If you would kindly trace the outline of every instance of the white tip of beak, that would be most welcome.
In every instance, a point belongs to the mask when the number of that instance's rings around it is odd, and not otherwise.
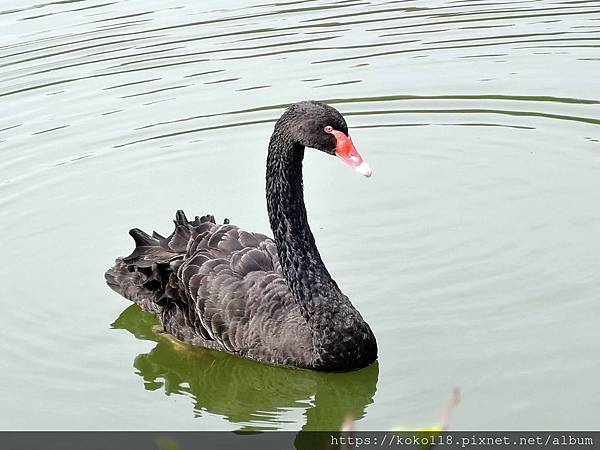
[[[370,166],[365,160],[361,164],[353,168],[357,171],[357,172],[366,177],[370,177],[372,175],[373,171],[373,170]]]

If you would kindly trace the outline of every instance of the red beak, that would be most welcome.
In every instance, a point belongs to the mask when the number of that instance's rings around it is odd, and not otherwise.
[[[350,137],[338,130],[327,131],[336,138],[336,149],[335,154],[356,171],[366,177],[370,177],[373,171],[367,162],[363,160],[363,159],[354,146]]]

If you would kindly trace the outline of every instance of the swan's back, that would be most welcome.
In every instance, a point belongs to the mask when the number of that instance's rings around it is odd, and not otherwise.
[[[107,282],[112,289],[158,316],[166,332],[185,342],[266,362],[310,367],[314,357],[311,335],[283,276],[274,241],[261,234],[247,232],[230,223],[216,224],[213,216],[196,217],[194,221],[188,221],[184,213],[177,211],[174,232],[166,238],[156,233],[151,236],[138,229],[129,231],[137,246],[131,255],[116,260],[115,265],[105,273]]]

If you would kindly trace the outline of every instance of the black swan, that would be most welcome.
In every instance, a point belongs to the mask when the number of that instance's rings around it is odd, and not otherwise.
[[[366,177],[373,172],[356,150],[348,134],[347,124],[341,114],[331,106],[313,101],[303,101],[290,106],[275,124],[268,148],[266,179],[267,208],[274,240],[261,234],[247,232],[228,222],[217,224],[211,214],[188,221],[183,211],[177,211],[174,232],[166,238],[155,232],[151,236],[138,229],[130,230],[137,246],[131,255],[118,259],[104,277],[112,289],[158,316],[165,332],[186,343],[233,354],[264,362],[325,371],[346,371],[366,367],[377,359],[377,344],[371,329],[331,277],[320,256],[308,224],[303,195],[302,164],[305,147],[310,147],[338,157]]]

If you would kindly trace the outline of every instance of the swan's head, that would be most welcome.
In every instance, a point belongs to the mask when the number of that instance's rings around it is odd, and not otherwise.
[[[326,104],[314,101],[304,101],[291,105],[279,121],[284,122],[295,141],[304,146],[317,149],[331,155],[337,156],[359,173],[367,177],[372,176],[372,169],[366,161],[364,161],[354,146],[348,133],[348,129],[345,119],[336,109]]]

